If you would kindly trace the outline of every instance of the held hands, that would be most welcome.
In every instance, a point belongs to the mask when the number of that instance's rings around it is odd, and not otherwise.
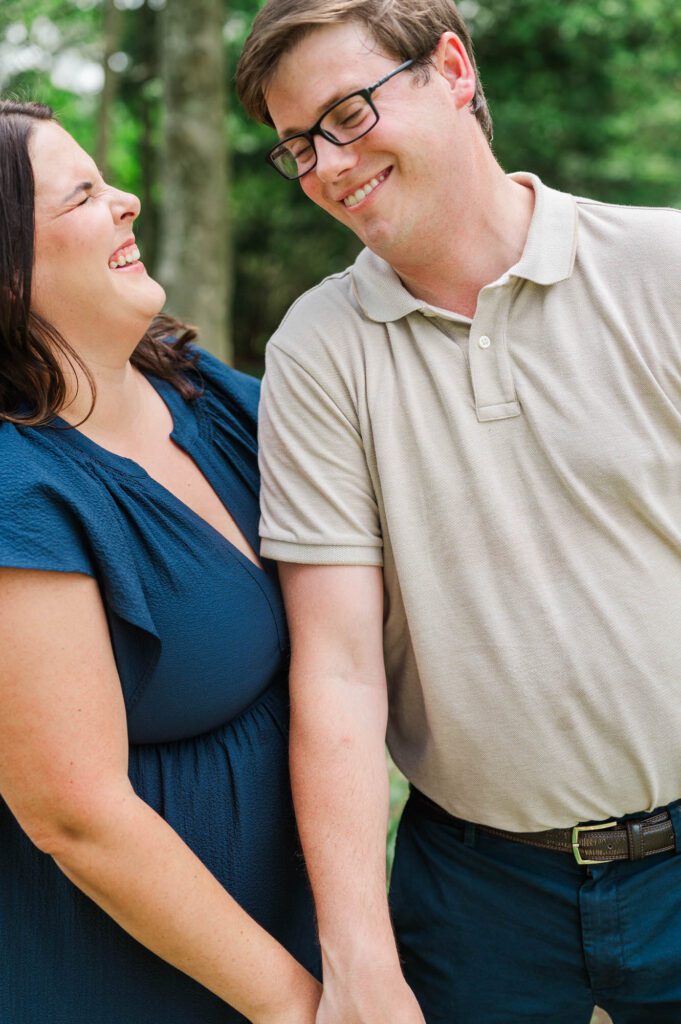
[[[425,1019],[413,993],[399,970],[388,971],[367,967],[360,977],[356,977],[351,985],[347,979],[340,985],[335,981],[326,982],[317,1014],[315,1024],[425,1024]]]

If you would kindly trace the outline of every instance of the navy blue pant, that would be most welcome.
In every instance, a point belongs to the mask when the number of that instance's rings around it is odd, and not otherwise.
[[[405,974],[421,1005],[427,1024],[588,1024],[595,1003],[607,1011],[615,1024],[681,1024],[681,855],[681,810],[678,802],[669,808],[675,826],[677,850],[636,861],[582,867],[568,854],[521,845],[485,834],[472,825],[461,826],[436,820],[410,798],[400,824],[390,894],[392,912]]]

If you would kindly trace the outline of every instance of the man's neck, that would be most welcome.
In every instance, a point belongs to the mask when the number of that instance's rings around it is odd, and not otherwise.
[[[534,190],[507,177],[495,162],[494,167],[478,185],[465,209],[457,211],[455,228],[451,232],[441,231],[426,260],[418,264],[411,264],[406,260],[392,266],[409,292],[428,304],[472,318],[475,314],[479,292],[500,277],[518,262],[524,249],[534,208]]]

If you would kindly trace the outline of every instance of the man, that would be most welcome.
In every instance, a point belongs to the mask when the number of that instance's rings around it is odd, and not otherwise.
[[[426,1024],[540,1022],[587,1024],[595,1001],[619,1024],[681,1022],[681,649],[677,638],[681,597],[681,214],[671,211],[611,207],[552,191],[530,174],[504,175],[489,146],[491,125],[465,25],[450,0],[269,0],[255,22],[240,62],[237,85],[248,112],[277,129],[270,163],[366,244],[353,267],[324,281],[295,304],[269,344],[262,410],[262,554],[279,560],[292,634],[292,767],[299,826],[317,905],[325,984],[318,1024]],[[388,794],[383,748],[386,725],[389,750],[414,787],[400,827],[390,898],[398,952],[385,897],[384,849]]]

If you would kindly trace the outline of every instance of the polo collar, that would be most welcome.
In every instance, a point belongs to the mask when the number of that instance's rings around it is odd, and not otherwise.
[[[509,276],[524,278],[544,287],[570,278],[574,267],[577,237],[577,205],[574,197],[545,186],[537,176],[523,171],[510,175],[514,180],[532,187],[535,193],[535,206],[524,250],[520,259],[500,281]],[[376,322],[392,322],[429,307],[424,301],[415,297],[405,288],[397,274],[389,264],[366,247],[358,256],[351,270],[353,289],[358,302],[367,317]]]
[[[529,280],[539,285],[548,286],[567,279],[571,276],[574,266],[576,250],[578,218],[576,201],[573,196],[545,186],[537,176],[526,172],[518,172],[509,176],[516,182],[531,186],[535,193],[535,206],[524,250],[518,263],[508,271],[511,275]]]

